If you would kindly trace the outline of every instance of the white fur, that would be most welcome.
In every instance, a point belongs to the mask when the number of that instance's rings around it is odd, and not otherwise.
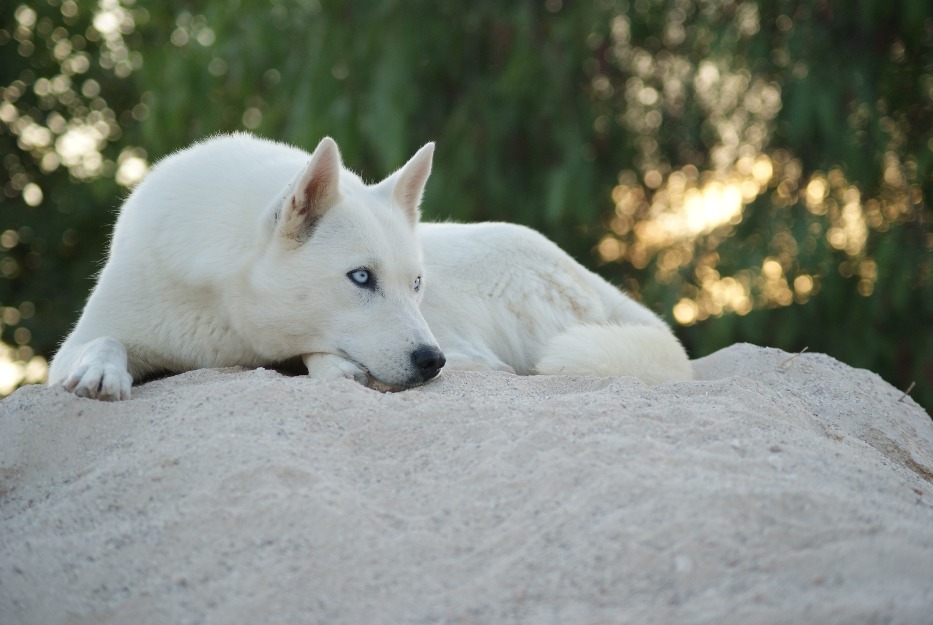
[[[313,153],[239,133],[200,142],[161,161],[124,203],[113,234],[109,258],[78,322],[51,363],[49,380],[81,396],[128,400],[132,382],[152,374],[208,367],[277,365],[300,357],[312,378],[350,378],[378,388],[401,388],[431,379],[444,364],[443,348],[449,367],[554,374],[635,375],[650,383],[691,377],[687,356],[664,321],[576,262],[538,232],[512,224],[419,224],[419,204],[431,167],[433,144],[424,145],[404,167],[374,186],[343,167],[336,143],[325,137]],[[375,284],[359,285],[360,268],[375,278]]]
[[[419,348],[441,352],[418,307],[424,290],[413,288],[423,269],[415,231],[421,194],[430,171],[434,144],[425,145],[404,167],[378,185],[368,186],[342,166],[336,143],[325,137],[313,154],[244,134],[217,137],[172,155],[160,162],[124,203],[114,231],[109,258],[78,322],[51,363],[49,381],[85,397],[128,399],[131,381],[157,372],[176,372],[205,367],[275,365],[300,356],[314,377],[346,377],[393,387],[423,382],[412,357]],[[358,268],[368,268],[376,278],[378,291],[360,287],[347,274]]]
[[[540,373],[569,375],[624,376],[635,376],[649,384],[655,384],[670,380],[692,379],[692,370],[681,345],[675,340],[671,340],[671,333],[666,329],[651,325],[623,324],[581,324],[572,326],[549,342],[535,368]]]
[[[507,223],[453,224],[419,224],[419,234],[426,261],[427,289],[421,310],[446,355],[448,368],[568,375],[635,376],[651,384],[692,378],[692,370],[685,351],[666,324],[658,316],[582,266],[538,232],[522,226]]]

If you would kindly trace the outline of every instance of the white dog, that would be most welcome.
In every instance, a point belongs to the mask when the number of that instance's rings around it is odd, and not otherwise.
[[[424,145],[402,168],[378,184],[368,185],[342,165],[337,145],[325,137],[313,153],[236,133],[199,143],[162,160],[124,203],[116,225],[107,262],[79,320],[51,363],[49,381],[85,397],[128,400],[132,382],[153,374],[207,367],[279,365],[301,359],[312,377],[327,379],[347,377],[378,388],[405,388],[436,377],[442,367],[560,374],[635,375],[650,383],[692,376],[686,353],[662,320],[574,261],[539,233],[512,224],[419,224],[419,204],[431,167],[433,144]]]

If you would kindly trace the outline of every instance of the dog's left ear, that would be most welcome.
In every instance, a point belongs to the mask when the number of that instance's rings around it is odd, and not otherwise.
[[[435,143],[429,142],[419,149],[407,163],[397,171],[378,184],[378,187],[391,195],[392,200],[402,209],[413,225],[420,220],[420,204],[426,183],[431,171],[434,148]]]

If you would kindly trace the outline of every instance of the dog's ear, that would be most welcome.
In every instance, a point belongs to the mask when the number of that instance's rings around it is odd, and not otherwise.
[[[276,215],[278,231],[283,238],[296,245],[300,245],[310,237],[317,222],[325,212],[340,201],[339,178],[342,165],[338,145],[329,137],[325,137],[319,142],[306,167],[292,184],[282,206]]]
[[[413,225],[420,220],[420,205],[425,186],[431,171],[434,148],[434,142],[429,142],[419,149],[411,159],[401,168],[380,183],[378,187],[391,195],[392,200],[402,209]]]

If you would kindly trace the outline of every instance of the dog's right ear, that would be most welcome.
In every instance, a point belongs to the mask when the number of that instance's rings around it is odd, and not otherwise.
[[[419,149],[407,163],[394,173],[376,185],[377,189],[388,195],[405,214],[412,225],[417,224],[420,218],[420,205],[425,186],[431,171],[435,143],[429,142]]]
[[[310,238],[317,223],[324,213],[340,201],[339,179],[342,162],[337,144],[329,137],[324,137],[312,154],[308,164],[291,185],[282,205],[275,213],[276,229],[280,236],[287,242],[295,247],[299,246]]]

